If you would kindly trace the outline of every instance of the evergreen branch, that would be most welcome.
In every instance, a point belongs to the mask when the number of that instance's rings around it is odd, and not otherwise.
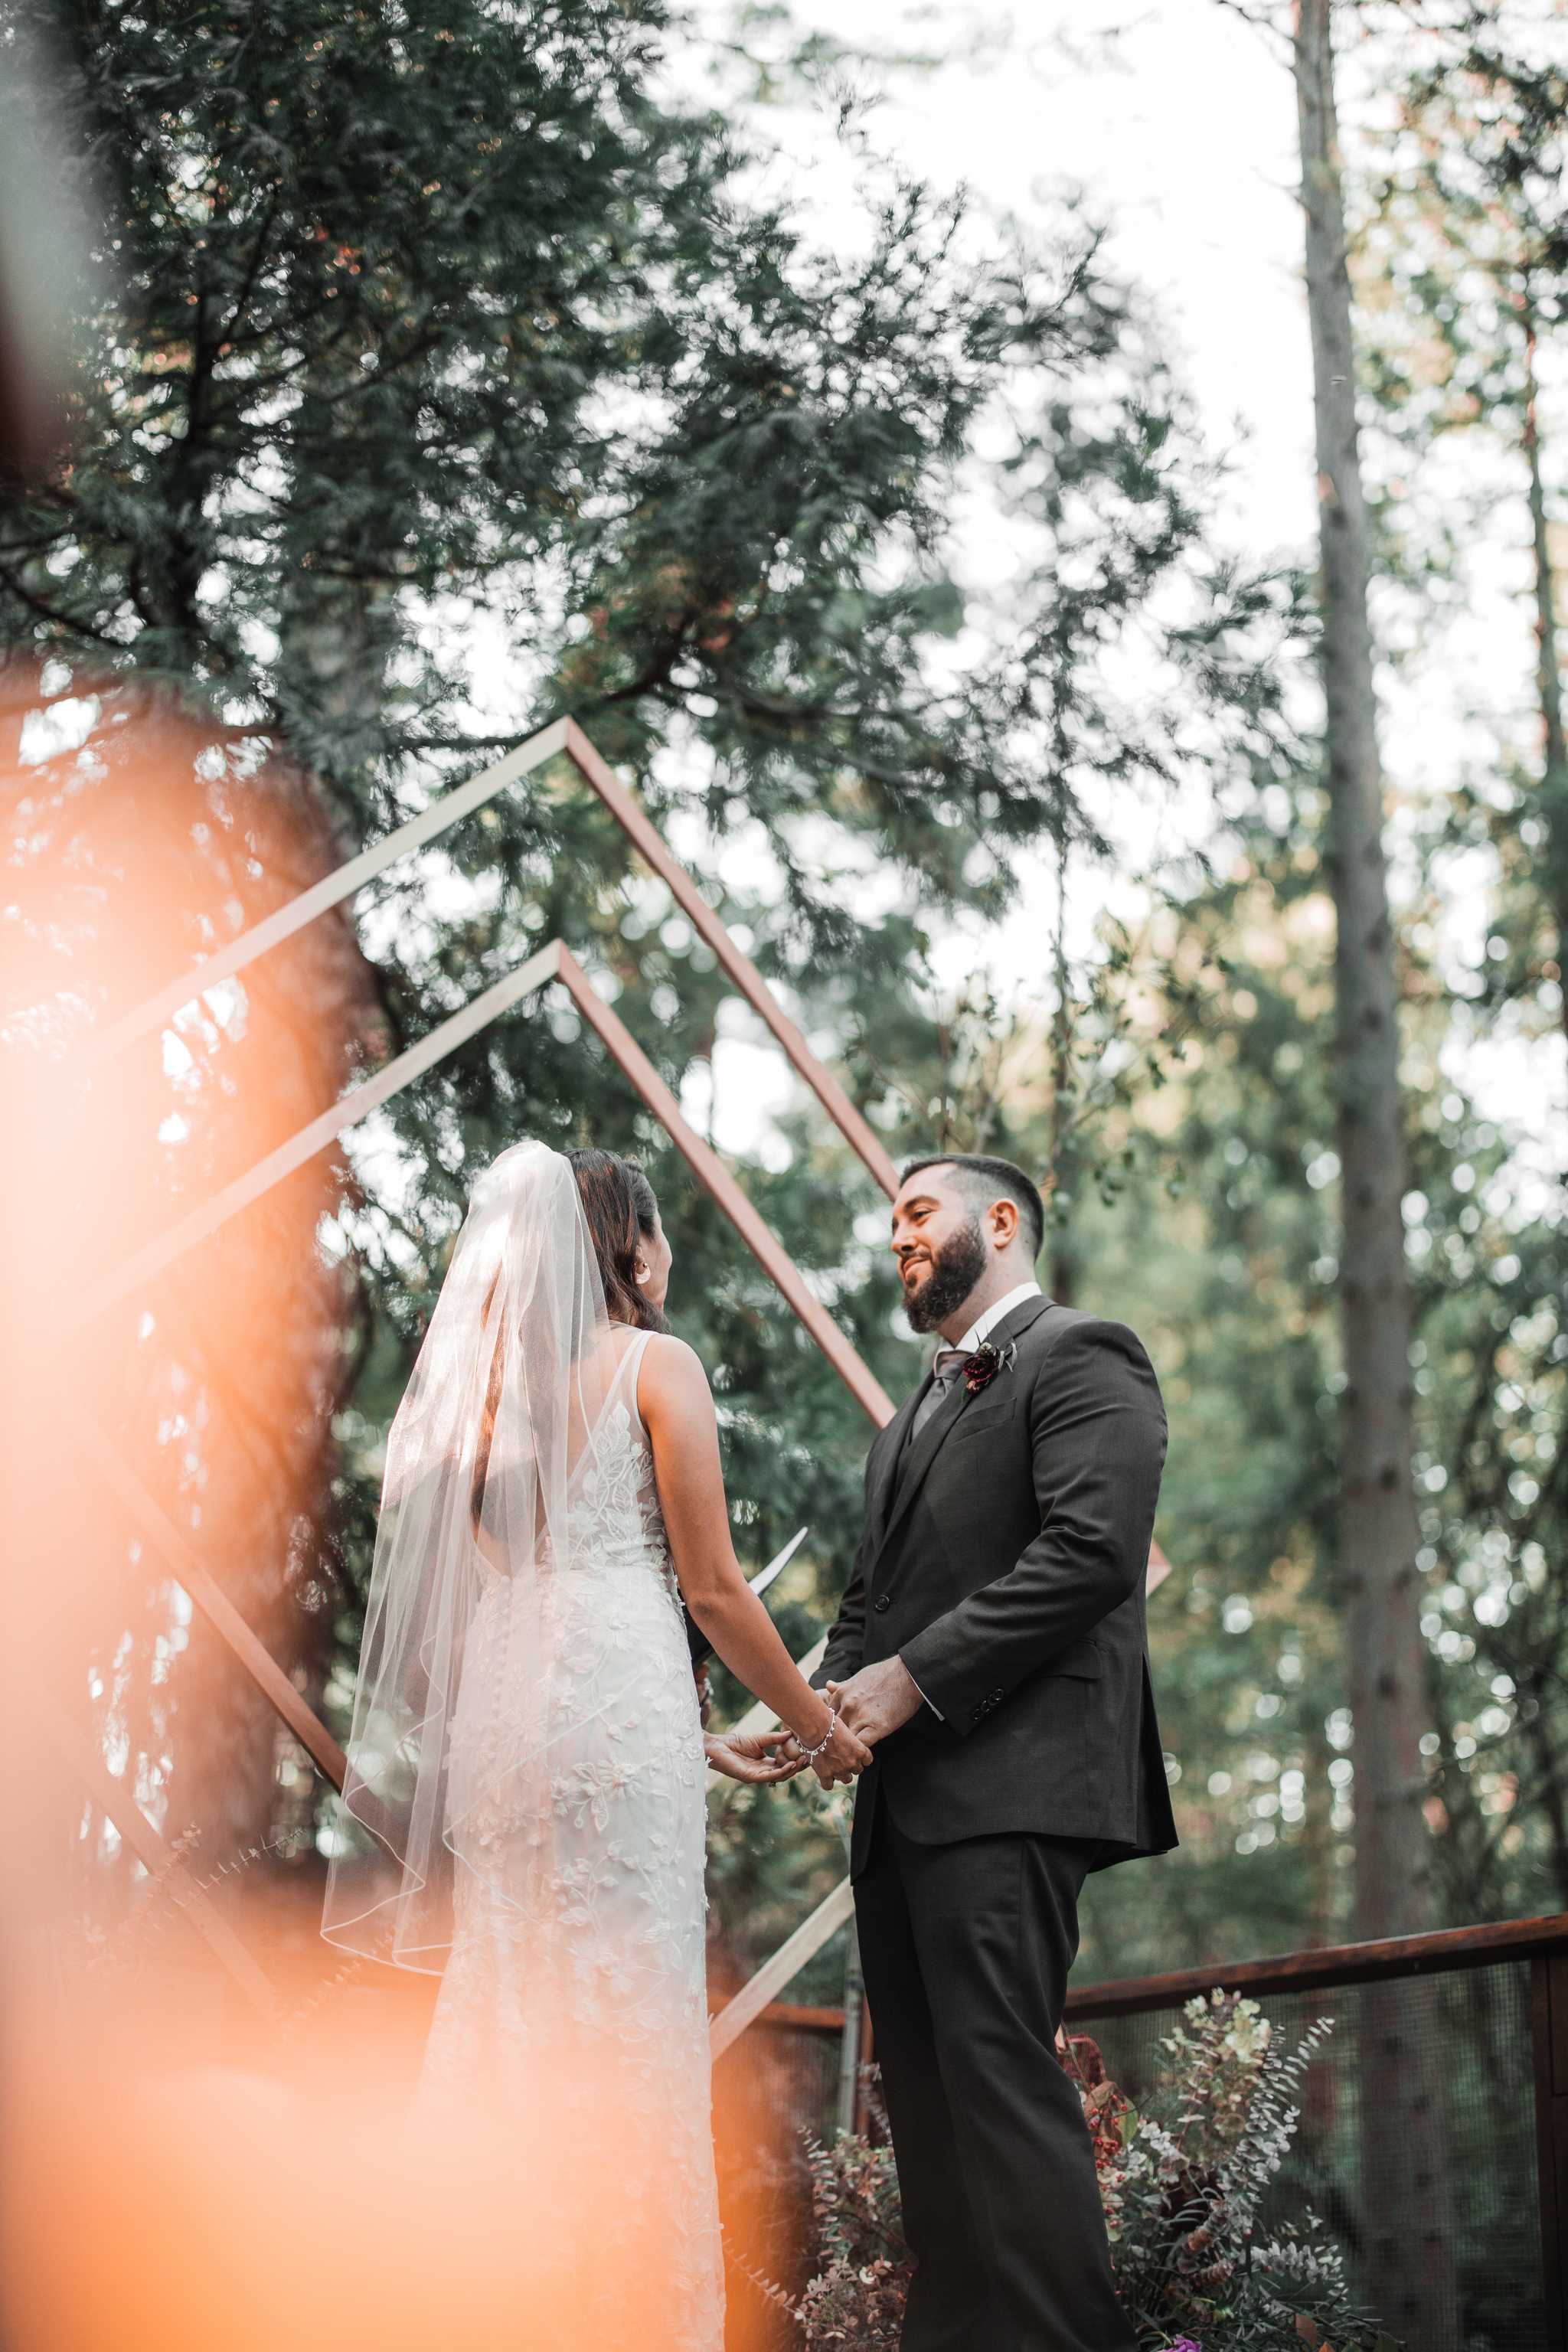
[[[39,618],[70,635],[89,637],[121,656],[126,651],[123,642],[110,635],[105,630],[80,617],[53,606],[30,590],[9,567],[0,572],[0,584]]]
[[[220,351],[230,348],[241,320],[245,315],[269,244],[271,229],[277,215],[281,197],[281,182],[277,182],[268,196],[241,283],[226,327],[219,332],[218,344]]]

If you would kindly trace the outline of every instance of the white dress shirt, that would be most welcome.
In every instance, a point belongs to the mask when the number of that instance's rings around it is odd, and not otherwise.
[[[1041,1286],[1031,1277],[1015,1287],[984,1312],[955,1344],[962,1351],[970,1352],[981,1346],[993,1328],[1015,1307],[1028,1297],[1041,1296]]]
[[[944,1346],[954,1345],[964,1352],[972,1352],[982,1345],[990,1333],[1012,1309],[1029,1297],[1042,1295],[1039,1284],[1031,1277],[1020,1284],[984,1311],[956,1343],[944,1342]],[[940,1720],[946,1720],[922,1691],[921,1700]]]

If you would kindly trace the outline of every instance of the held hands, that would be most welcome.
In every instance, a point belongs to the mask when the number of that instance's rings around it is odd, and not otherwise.
[[[897,1655],[864,1667],[842,1684],[829,1681],[825,1689],[835,1716],[826,1740],[808,1759],[804,1737],[783,1731],[749,1737],[708,1738],[704,1743],[710,1766],[730,1777],[754,1783],[788,1780],[810,1763],[825,1790],[849,1784],[870,1764],[874,1746],[912,1717],[923,1703],[921,1694]]]
[[[864,1666],[842,1684],[829,1681],[826,1689],[839,1711],[841,1722],[869,1747],[873,1747],[911,1718],[923,1704],[921,1693],[897,1654]]]
[[[837,1711],[826,1743],[807,1759],[797,1736],[794,1742],[794,1749],[803,1764],[809,1760],[821,1786],[826,1790],[853,1781],[871,1760],[870,1748],[848,1725],[841,1710]],[[828,1685],[831,1705],[838,1709],[837,1696],[833,1685]]]
[[[850,1782],[870,1760],[870,1749],[915,1715],[923,1703],[921,1694],[897,1655],[862,1668],[842,1684],[828,1681],[826,1693],[838,1715],[831,1742],[812,1762],[821,1785],[826,1790]],[[795,1741],[795,1754],[801,1754],[801,1742]]]
[[[771,1784],[796,1777],[811,1761],[825,1789],[853,1780],[870,1760],[870,1748],[849,1728],[840,1716],[835,1716],[826,1743],[809,1759],[803,1738],[786,1729],[757,1734],[704,1734],[704,1748],[710,1768],[728,1778],[749,1784]],[[701,1719],[705,1727],[711,1710],[711,1695],[705,1667],[695,1669]]]
[[[779,1731],[748,1735],[733,1733],[705,1738],[704,1746],[710,1767],[732,1780],[752,1784],[770,1783],[792,1779],[804,1769],[805,1761],[789,1732]]]

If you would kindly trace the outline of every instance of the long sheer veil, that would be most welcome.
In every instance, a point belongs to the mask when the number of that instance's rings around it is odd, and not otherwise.
[[[599,1448],[626,1351],[611,1322],[574,1174],[563,1155],[532,1140],[504,1150],[476,1186],[431,1322],[390,1433],[342,1801],[326,1881],[321,1933],[335,1944],[407,1969],[438,1973],[452,1939],[453,1869],[459,1859],[526,1913],[548,1830],[551,1751],[577,1734],[605,1696],[592,1654],[593,1617],[564,1604],[576,1570],[571,1497]],[[482,1669],[464,1677],[470,1654],[482,1655]]]

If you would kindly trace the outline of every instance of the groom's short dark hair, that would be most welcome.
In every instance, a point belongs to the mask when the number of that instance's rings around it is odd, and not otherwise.
[[[1000,1195],[1012,1199],[1018,1208],[1028,1242],[1031,1259],[1037,1258],[1044,1238],[1046,1218],[1043,1198],[1035,1182],[1016,1164],[997,1157],[960,1153],[935,1153],[906,1162],[900,1174],[900,1188],[915,1174],[928,1168],[951,1167],[956,1173],[965,1196],[977,1206]]]

